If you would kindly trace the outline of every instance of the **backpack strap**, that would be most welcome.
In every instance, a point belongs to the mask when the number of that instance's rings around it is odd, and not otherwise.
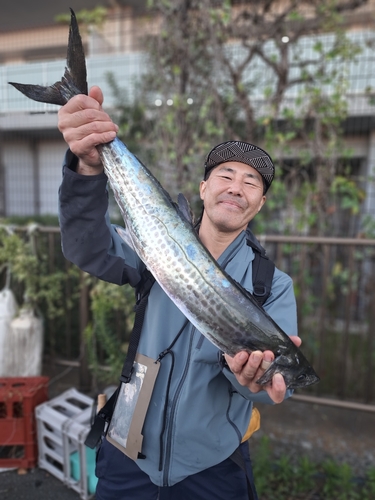
[[[135,306],[135,319],[130,338],[128,350],[123,366],[120,378],[120,383],[116,390],[108,400],[101,410],[95,415],[93,423],[84,444],[90,448],[95,448],[98,444],[104,431],[106,423],[109,423],[112,417],[119,392],[122,383],[127,383],[131,380],[131,376],[133,371],[134,362],[137,351],[149,294],[155,279],[146,268],[141,279],[136,288],[136,294],[137,300]]]
[[[254,251],[254,258],[252,266],[253,284],[253,295],[259,305],[261,306],[265,303],[271,292],[273,278],[275,267],[275,265],[268,257],[265,250],[248,227],[246,231],[246,235],[247,245],[251,247]]]
[[[241,451],[241,447],[238,447],[232,454],[229,458],[240,467],[246,476],[247,486],[248,500],[255,500],[257,499],[253,476],[252,472],[246,464],[244,457]]]
[[[142,277],[136,288],[136,292],[135,317],[133,328],[130,338],[127,355],[123,365],[122,372],[120,378],[120,382],[128,383],[131,379],[135,358],[137,351],[145,313],[149,294],[155,281],[154,277],[148,269],[145,269],[142,275]]]

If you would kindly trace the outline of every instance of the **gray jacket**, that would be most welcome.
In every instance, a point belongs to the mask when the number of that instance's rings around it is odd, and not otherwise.
[[[253,402],[272,403],[265,391],[255,394],[239,384],[232,373],[221,365],[219,350],[188,322],[172,349],[173,353],[163,357],[143,429],[144,438],[142,452],[147,458],[136,460],[139,467],[148,474],[153,482],[160,486],[170,486],[190,475],[199,472],[228,458],[239,445],[250,421]],[[81,176],[74,171],[76,158],[68,151],[63,170],[63,179],[60,189],[60,220],[63,251],[66,258],[87,272],[104,280],[121,285],[128,282],[135,287],[139,281],[145,266],[132,249],[125,244],[107,218],[108,200],[107,179],[104,174],[93,176]],[[184,324],[185,317],[156,282],[151,289],[139,346],[139,352],[154,359],[170,345]],[[263,307],[288,335],[297,335],[296,305],[291,278],[279,270],[275,269],[271,293]],[[220,257],[219,262],[233,278],[252,293],[252,270],[253,250],[246,243],[245,233],[243,231]]]

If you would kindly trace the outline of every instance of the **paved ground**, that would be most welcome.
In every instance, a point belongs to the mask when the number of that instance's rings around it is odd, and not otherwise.
[[[292,398],[279,405],[274,406],[264,405],[258,405],[261,415],[261,428],[253,437],[255,445],[265,435],[269,436],[275,456],[279,456],[286,453],[304,455],[318,462],[330,457],[341,463],[346,463],[350,465],[355,475],[362,476],[364,470],[370,467],[375,467],[375,413],[297,402]]]
[[[23,475],[18,475],[16,471],[0,472],[0,498],[3,500],[75,500],[80,499],[79,494],[73,490],[68,488],[59,480],[47,472],[43,470],[36,468]]]
[[[298,402],[291,399],[280,405],[271,406],[267,405],[258,405],[261,415],[261,429],[251,438],[250,443],[252,454],[256,453],[256,448],[262,436],[269,436],[275,457],[287,453],[297,456],[308,455],[311,459],[320,461],[328,457],[350,464],[354,474],[358,476],[363,475],[363,471],[370,466],[375,467],[375,413],[364,412]],[[79,494],[65,486],[62,482],[43,470],[36,468],[23,475],[18,475],[16,471],[0,472],[0,500],[75,500],[80,498]],[[55,379],[51,387],[50,398],[72,387],[74,380],[70,371],[59,379]]]

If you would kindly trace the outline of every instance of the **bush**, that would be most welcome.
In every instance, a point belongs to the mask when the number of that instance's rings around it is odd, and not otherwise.
[[[269,438],[263,436],[253,456],[253,466],[255,482],[259,498],[263,500],[303,500],[307,499],[316,500],[373,500],[375,496],[375,468],[371,468],[365,472],[363,477],[359,478],[354,477],[349,464],[340,464],[331,459],[326,460],[320,463],[316,463],[306,456],[295,458],[285,455],[278,459],[274,459],[271,452]]]

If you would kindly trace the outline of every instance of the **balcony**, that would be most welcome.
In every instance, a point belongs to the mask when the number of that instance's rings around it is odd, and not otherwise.
[[[43,62],[33,62],[25,64],[0,65],[0,129],[9,130],[36,128],[48,128],[55,125],[58,106],[34,102],[26,98],[7,83],[11,81],[32,84],[49,85],[61,79],[65,66],[65,59]],[[129,102],[135,98],[135,85],[145,71],[147,60],[146,54],[139,52],[121,54],[104,54],[87,58],[88,85],[98,85],[102,88],[105,98],[104,107],[111,110],[116,104],[107,77],[109,71],[114,75],[115,79],[127,94]],[[346,64],[345,71],[348,84],[347,91],[349,116],[373,116],[375,107],[374,100],[370,101],[368,94],[369,89],[375,89],[375,58],[372,47],[374,33],[363,31],[349,34],[350,39],[358,43],[363,49],[354,61]],[[253,82],[253,101],[258,112],[261,116],[265,104],[264,89],[273,85],[273,76],[262,60],[258,59],[253,61],[245,76],[248,83]],[[333,38],[330,34],[317,37],[306,37],[290,49],[296,58],[313,60],[316,56],[314,47],[318,40],[326,45],[332,43]],[[235,43],[227,47],[233,61],[241,61],[244,49]],[[285,104],[291,107],[301,88],[295,85],[285,94]],[[296,77],[298,69],[291,65],[290,77]],[[274,48],[270,42],[267,49],[272,56]],[[216,85],[225,85],[219,76]],[[21,114],[26,117],[19,120]]]
[[[20,128],[19,120],[12,120],[11,116],[22,114],[30,115],[45,114],[55,114],[59,106],[35,102],[26,98],[15,89],[7,83],[11,81],[30,84],[49,85],[61,79],[67,61],[61,59],[47,62],[36,62],[24,64],[0,65],[0,126],[4,129],[13,129],[17,122]],[[145,55],[141,53],[132,53],[130,54],[108,55],[87,58],[88,85],[99,85],[104,92],[106,109],[116,105],[107,78],[107,73],[111,72],[120,86],[124,88],[128,95],[129,100],[134,99],[134,83],[141,77],[145,67]],[[32,127],[33,120],[28,120],[21,126],[27,126],[28,121]],[[52,121],[45,117],[44,122],[48,123]]]

